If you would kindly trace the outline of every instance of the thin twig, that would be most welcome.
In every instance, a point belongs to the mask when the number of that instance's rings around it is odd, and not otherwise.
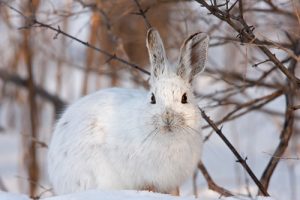
[[[152,27],[147,17],[146,18],[146,13],[149,11],[150,7],[147,8],[143,10],[138,0],[134,0],[134,1],[137,6],[139,10],[139,12],[137,13],[131,13],[134,14],[142,16],[143,20],[144,19],[147,29],[151,28]]]
[[[300,109],[300,105],[298,105],[290,107],[291,110],[296,110]]]
[[[197,182],[197,178],[198,174],[196,170],[193,175],[193,181],[192,179],[193,185],[192,183],[193,187],[193,193],[196,199],[197,197],[198,199],[198,195]]]
[[[285,160],[300,160],[300,156],[292,157],[288,157],[280,156],[282,157],[276,156],[273,155],[273,154],[266,152],[262,152],[276,159]]]
[[[283,94],[283,92],[282,90],[278,90],[268,95],[261,97],[257,98],[242,104],[238,104],[235,109],[234,109],[228,113],[220,120],[214,123],[218,125],[222,123],[227,121],[232,120],[245,114],[253,110],[260,108],[271,101],[272,101]],[[235,115],[233,115],[242,109],[244,109],[246,110],[242,112]],[[208,125],[206,126],[204,126],[204,128],[208,128],[210,126]]]
[[[111,26],[112,26],[108,16],[106,12],[104,10],[97,6],[97,3],[88,3],[82,0],[74,0],[77,2],[81,4],[83,8],[84,7],[85,7],[89,8],[94,11],[98,11],[101,15],[105,24],[107,29],[110,30],[111,30]]]

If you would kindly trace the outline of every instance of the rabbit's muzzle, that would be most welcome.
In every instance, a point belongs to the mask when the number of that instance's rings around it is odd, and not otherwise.
[[[158,130],[159,130],[164,133],[170,132],[174,132],[181,129],[185,126],[185,121],[182,113],[179,113],[173,110],[174,109],[167,108],[164,112],[155,116],[154,115],[153,121],[154,119],[154,124]]]

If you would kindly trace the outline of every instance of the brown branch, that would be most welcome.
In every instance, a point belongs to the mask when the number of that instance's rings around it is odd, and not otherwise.
[[[227,114],[220,120],[214,123],[217,125],[227,121],[232,120],[245,114],[252,110],[260,108],[271,101],[275,99],[283,94],[283,92],[282,90],[278,90],[278,91],[272,93],[268,95],[251,100],[245,103],[239,104],[237,104],[236,108],[231,111]],[[242,109],[245,109],[243,108],[248,108],[243,112],[239,114],[235,115],[233,115]],[[208,125],[206,126],[203,127],[205,128],[209,127]]]
[[[0,176],[0,190],[3,191],[7,192],[8,190],[4,183],[3,182]]]
[[[56,28],[48,24],[46,24],[37,20],[38,19],[28,17],[26,16],[20,11],[15,8],[4,2],[0,2],[1,3],[8,7],[12,10],[16,12],[22,16],[27,22],[27,26],[21,27],[18,29],[28,29],[33,28],[40,27],[52,30],[53,31],[56,33],[56,37],[61,34],[73,40],[97,51],[101,53],[109,58],[112,58],[117,61],[133,68],[136,69],[145,74],[150,75],[150,72],[142,68],[137,65],[126,60],[116,56],[106,51],[77,38],[63,31],[59,28]]]
[[[52,27],[51,25],[45,24],[36,20],[34,20],[34,24],[37,24],[39,28],[40,27],[43,27],[54,31],[65,36],[82,44],[99,52],[107,56],[108,57],[134,68],[148,75],[151,75],[149,74],[151,73],[135,64],[131,63],[130,62],[105,51],[99,48],[81,40],[61,30],[57,28]],[[28,28],[35,27],[37,27],[32,25],[28,27],[24,27],[25,29]]]
[[[151,28],[152,27],[147,17],[146,18],[146,13],[149,11],[150,7],[149,7],[144,10],[142,8],[138,0],[133,0],[137,6],[139,10],[139,12],[135,13],[131,13],[134,14],[142,16],[143,20],[144,19],[147,29]]]
[[[225,136],[222,132],[217,126],[206,114],[200,107],[199,109],[203,118],[214,130],[220,137],[228,147],[235,156],[237,158],[237,162],[239,162],[247,172],[259,189],[264,196],[269,196],[268,192],[267,191],[262,184],[255,175],[251,169],[246,162],[247,158],[243,159],[234,147]]]
[[[249,8],[244,10],[245,14],[247,12],[261,12],[267,14],[265,13],[272,14],[278,14],[293,18],[293,19],[297,19],[297,17],[291,12],[290,12],[283,10],[271,9],[257,8],[253,7],[255,8]]]
[[[298,105],[290,107],[290,109],[295,110],[296,110],[300,109],[300,105]]]
[[[85,7],[92,9],[90,10],[99,12],[102,17],[106,27],[109,30],[111,30],[111,26],[112,26],[108,16],[106,12],[98,6],[96,2],[86,2],[82,0],[74,0],[77,2],[80,4],[81,4],[82,7],[87,8]]]
[[[193,190],[193,193],[195,198],[198,198],[198,194],[197,183],[197,176],[198,174],[196,170],[193,175],[192,185],[193,187],[192,186]],[[1,178],[0,180],[1,182]]]
[[[229,88],[228,88],[221,90],[216,91],[205,95],[201,95],[200,93],[196,93],[196,98],[200,98],[198,97],[204,98],[213,99],[215,95],[222,94],[224,95],[223,99],[219,100],[214,100],[216,101],[220,104],[225,100],[226,100],[230,97],[240,93],[251,87],[258,86],[262,86],[270,88],[276,88],[282,87],[281,85],[269,84],[262,83],[262,81],[276,69],[275,66],[267,71],[264,72],[259,78],[255,80],[243,77],[240,74],[232,72],[230,73],[224,71],[220,71],[206,70],[210,73],[215,74],[220,74],[220,75],[223,80],[227,77],[229,77],[242,82],[246,82],[246,84],[242,85],[235,85]]]
[[[31,180],[30,178],[24,177],[17,175],[16,177],[22,180],[25,180],[32,184],[36,185],[36,186],[44,191],[49,191],[52,189],[47,188],[38,182]],[[32,198],[36,195],[29,197]]]
[[[43,88],[39,86],[34,84],[33,86],[37,96],[38,96],[53,104],[55,108],[56,116],[58,116],[61,112],[66,104],[66,102],[65,102],[57,96],[50,93]],[[0,69],[0,79],[1,79],[5,82],[13,83],[14,84],[20,87],[26,88],[28,84],[28,79],[24,79],[19,76],[14,74],[10,74],[4,70]]]
[[[261,61],[252,65],[252,67],[258,67],[260,65],[270,61],[271,60],[267,59],[263,61]]]
[[[270,83],[262,82],[267,76],[267,75],[273,71],[274,70],[270,70],[270,72],[267,72],[257,79],[248,78],[244,77],[239,73],[233,72],[229,72],[225,70],[213,70],[209,68],[206,68],[206,72],[210,73],[208,74],[218,75],[222,78],[220,79],[231,85],[233,84],[229,83],[231,80],[243,82],[241,83],[247,83],[248,85],[239,86],[237,85],[233,85],[236,87],[246,87],[257,86],[261,86],[272,89],[276,89],[280,88],[280,85],[278,84],[274,84]],[[282,88],[283,90],[285,89],[283,88]]]
[[[254,28],[252,26],[248,26],[247,24],[241,16],[237,19],[233,18],[229,13],[226,13],[221,10],[217,7],[213,5],[209,5],[205,0],[194,0],[203,6],[208,10],[209,10],[211,14],[215,16],[221,20],[227,22],[227,24],[231,26],[234,30],[238,32],[238,37],[240,38],[241,42],[250,42],[257,45],[257,49],[258,47],[275,65],[289,80],[295,82],[295,83],[299,88],[300,86],[300,79],[299,79],[287,69],[287,67],[282,64],[277,58],[268,48],[263,45],[261,41],[257,38],[256,37],[253,32]]]
[[[283,127],[280,138],[280,142],[271,158],[260,179],[265,188],[268,188],[271,177],[277,165],[280,160],[279,158],[283,155],[288,145],[288,143],[292,135],[293,131],[294,116],[293,111],[289,109],[289,106],[293,103],[292,98],[294,98],[289,95],[291,94],[286,94],[286,109],[284,126]]]
[[[295,118],[293,110],[289,108],[294,107],[294,97],[297,86],[294,82],[290,82],[287,80],[287,86],[289,87],[289,91],[285,92],[286,107],[285,114],[285,119],[283,127],[280,136],[280,141],[277,147],[265,169],[260,179],[265,188],[268,188],[270,180],[274,171],[280,160],[279,158],[282,157],[286,149],[291,138],[293,133],[294,123]],[[289,68],[288,68],[291,73],[294,74],[297,63],[297,60],[293,59],[290,64]],[[296,55],[300,55],[300,39],[298,42],[297,40],[295,47],[294,46],[294,51]]]
[[[206,168],[202,162],[199,162],[198,167],[198,168],[202,173],[208,185],[208,187],[209,189],[214,191],[225,197],[234,196],[231,192],[217,185],[212,178]]]
[[[268,46],[273,47],[291,48],[291,44],[290,43],[280,42],[282,43],[266,40],[261,40],[261,44],[260,45]],[[235,37],[230,37],[214,36],[210,36],[211,40],[218,40],[225,43],[225,44],[231,42],[240,42],[240,39],[238,39]],[[217,46],[219,44],[215,43],[210,43],[209,47],[213,46]],[[247,42],[243,41],[244,44],[254,44],[251,41]],[[255,46],[260,46],[257,44],[255,44]]]
[[[38,125],[38,116],[37,107],[35,86],[33,70],[33,62],[34,56],[32,46],[30,42],[30,39],[32,35],[31,30],[28,30],[23,32],[22,50],[24,51],[24,59],[27,71],[28,80],[27,83],[28,92],[27,95],[29,108],[30,138],[38,138],[39,133],[38,130],[39,126]],[[25,160],[28,175],[31,180],[35,182],[39,182],[40,176],[40,170],[38,160],[38,153],[36,143],[31,140],[27,140],[29,138],[25,138],[28,142],[27,147],[27,153],[31,156],[28,156]],[[24,12],[29,12],[33,19],[37,10],[39,5],[39,0],[34,0],[25,3]],[[29,193],[32,197],[36,194],[38,188],[37,188],[36,184],[29,183]],[[27,22],[25,19],[24,21],[25,25]]]
[[[266,152],[262,152],[268,155],[277,159],[284,160],[300,160],[300,156],[292,157],[288,157],[280,156],[282,157],[274,156],[273,154]]]

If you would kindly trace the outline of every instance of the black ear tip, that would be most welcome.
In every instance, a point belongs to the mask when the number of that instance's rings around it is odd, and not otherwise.
[[[153,27],[152,27],[147,30],[147,34],[148,34],[154,31],[157,31],[157,29]]]
[[[186,43],[191,40],[194,39],[192,40],[196,39],[201,40],[201,41],[206,39],[210,37],[209,36],[207,33],[199,31],[200,32],[197,32],[193,34],[192,34],[185,40],[185,44]]]
[[[153,33],[157,32],[158,33],[157,29],[153,27],[152,27],[148,29],[147,33],[147,37],[149,40],[149,38]]]

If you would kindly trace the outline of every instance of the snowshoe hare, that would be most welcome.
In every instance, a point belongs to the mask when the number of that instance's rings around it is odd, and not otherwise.
[[[55,128],[49,148],[48,159],[48,171],[50,180],[53,185],[55,193],[59,194],[68,193],[90,189],[129,189],[140,190],[151,188],[158,192],[168,192],[174,189],[194,173],[201,156],[202,148],[201,117],[193,94],[192,81],[204,68],[207,56],[209,37],[204,33],[196,33],[187,38],[181,48],[178,65],[171,66],[167,60],[163,44],[158,31],[152,28],[147,33],[147,46],[151,64],[150,91],[118,88],[104,89],[84,97],[69,106],[58,121]]]

